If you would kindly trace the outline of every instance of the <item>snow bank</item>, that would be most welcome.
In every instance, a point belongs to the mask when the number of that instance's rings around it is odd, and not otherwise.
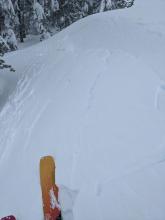
[[[165,181],[164,173],[165,169],[165,140],[164,136],[165,130],[164,83],[165,78],[164,67],[165,36],[164,29],[165,16],[162,11],[165,5],[161,0],[155,8],[156,20],[151,16],[145,2],[154,5],[154,1],[139,1],[137,6],[128,10],[121,10],[95,15],[82,20],[74,24],[52,38],[39,44],[9,55],[7,61],[12,64],[17,71],[18,82],[14,92],[2,109],[0,116],[0,215],[4,216],[12,213],[20,219],[27,220],[42,219],[42,207],[39,180],[39,161],[41,156],[49,154],[55,156],[57,167],[57,183],[61,185],[61,201],[65,217],[64,220],[74,218],[74,220],[108,219],[119,220],[165,220],[164,206],[165,202],[165,193],[164,189]]]

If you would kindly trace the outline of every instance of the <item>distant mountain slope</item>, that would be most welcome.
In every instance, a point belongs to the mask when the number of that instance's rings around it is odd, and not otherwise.
[[[165,130],[165,70],[164,56],[165,52],[165,17],[164,13],[165,5],[164,1],[158,0],[155,6],[155,1],[139,0],[133,9],[121,10],[91,16],[77,22],[52,38],[41,43],[23,50],[12,53],[7,57],[7,61],[12,64],[17,71],[16,76],[19,80],[13,92],[4,106],[0,114],[0,217],[12,213],[20,219],[27,220],[42,219],[42,210],[41,195],[39,183],[39,161],[41,156],[50,154],[55,157],[57,164],[57,183],[66,187],[72,196],[72,189],[77,192],[73,207],[63,208],[65,220],[73,220],[68,213],[72,208],[74,220],[88,220],[94,219],[101,220],[165,220],[164,206],[165,202],[165,193],[164,189],[165,181],[165,140],[164,136]],[[66,191],[61,187],[63,196],[61,200],[62,206],[66,206],[64,199]],[[74,198],[70,197],[71,204]]]

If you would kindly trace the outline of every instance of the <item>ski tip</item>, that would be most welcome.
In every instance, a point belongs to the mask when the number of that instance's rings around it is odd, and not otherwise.
[[[49,155],[41,157],[40,161],[41,160],[53,160],[54,162],[54,160],[53,156]]]
[[[49,166],[50,165],[55,167],[55,161],[53,157],[54,156],[49,155],[47,156],[45,156],[41,157],[40,162],[40,166],[47,166],[48,165]]]

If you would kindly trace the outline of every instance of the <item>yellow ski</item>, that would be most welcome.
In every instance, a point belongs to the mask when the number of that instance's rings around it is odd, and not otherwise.
[[[59,190],[55,183],[55,164],[54,160],[52,156],[46,156],[40,159],[40,181],[42,193],[43,206],[44,218],[46,220],[61,220],[61,211],[60,206],[58,200],[58,194]]]

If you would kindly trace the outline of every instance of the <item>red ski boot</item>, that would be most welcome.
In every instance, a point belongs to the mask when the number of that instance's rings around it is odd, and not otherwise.
[[[0,219],[1,220],[16,220],[16,218],[12,215],[8,216],[7,216]]]

